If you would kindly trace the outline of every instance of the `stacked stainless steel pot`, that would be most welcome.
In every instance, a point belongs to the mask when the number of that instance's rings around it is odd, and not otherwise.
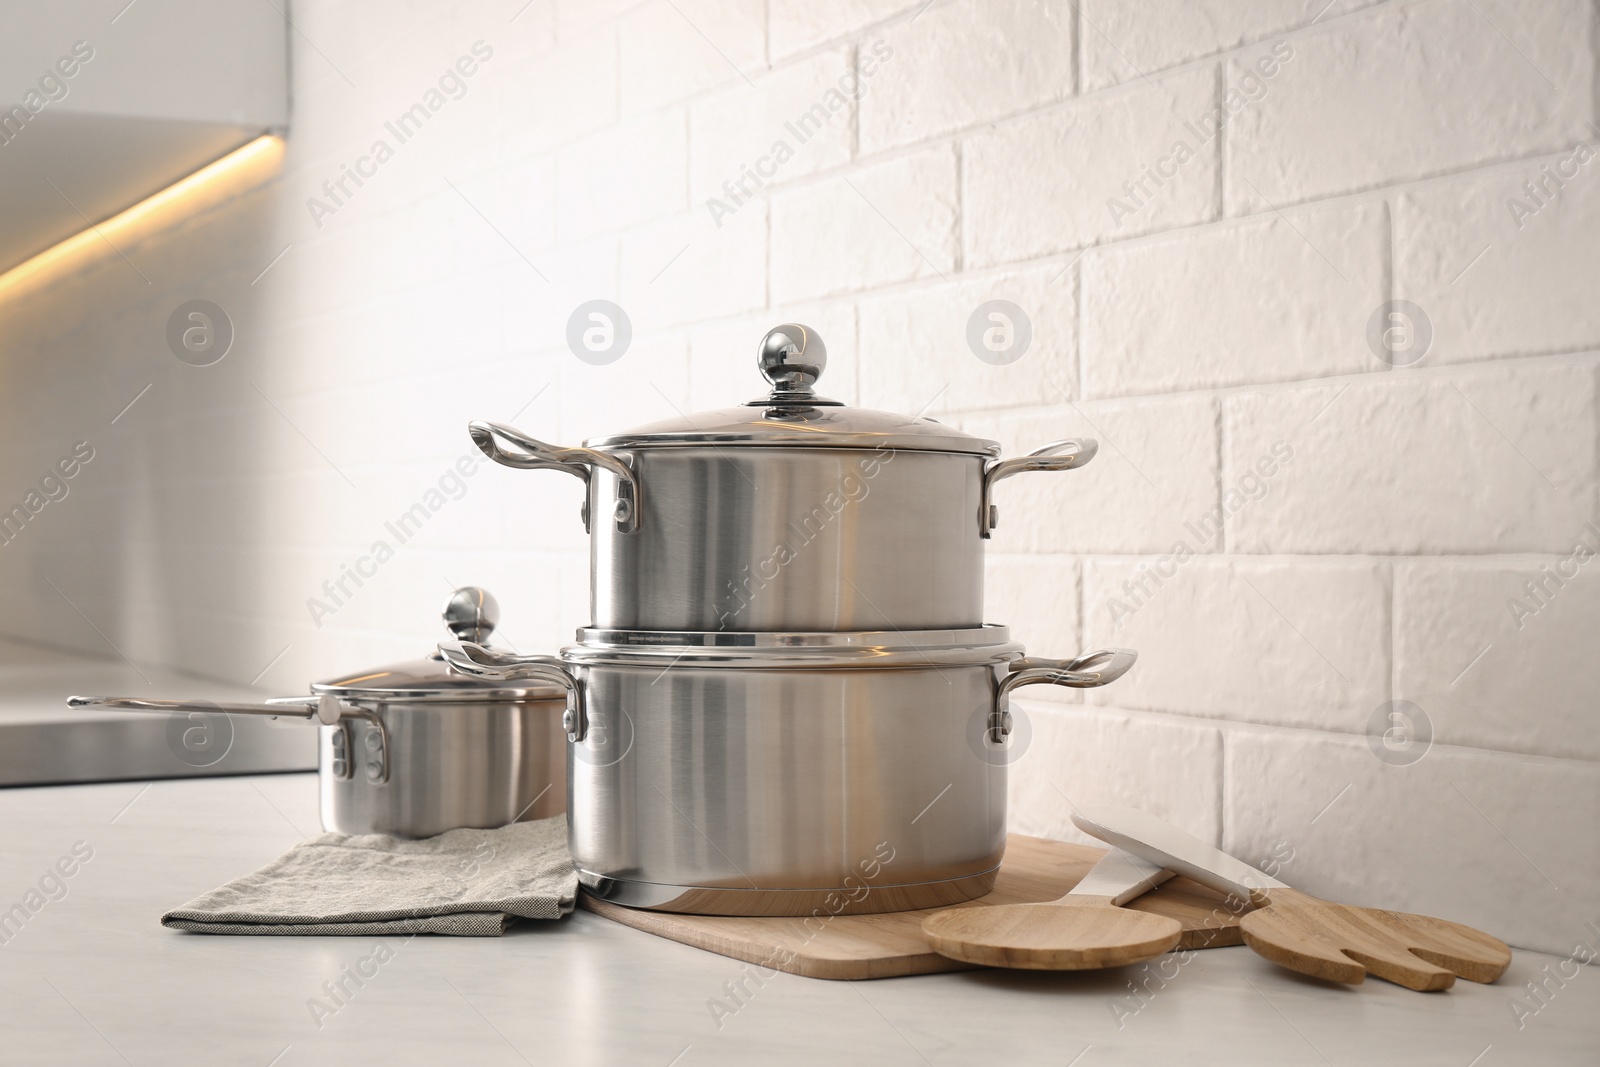
[[[570,850],[589,891],[632,906],[718,914],[833,914],[939,906],[990,890],[1004,845],[1009,692],[1026,684],[1104,685],[1131,667],[1134,653],[1114,649],[1066,661],[1028,659],[1003,626],[983,625],[982,544],[997,523],[993,485],[1012,474],[1080,467],[1096,452],[1093,441],[1061,441],[1019,459],[999,460],[999,446],[928,419],[849,408],[813,391],[827,363],[823,344],[808,327],[790,324],[767,333],[758,355],[772,393],[743,406],[657,423],[567,449],[544,444],[502,424],[472,423],[471,437],[488,456],[512,468],[564,470],[587,483],[584,520],[591,533],[592,622],[558,658],[509,656],[462,640],[440,646],[453,668],[487,679],[536,678],[568,687]]]

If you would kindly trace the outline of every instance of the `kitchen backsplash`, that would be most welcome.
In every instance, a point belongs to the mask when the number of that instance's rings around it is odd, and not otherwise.
[[[1586,0],[1365,2],[903,0],[370,3],[294,6],[293,115],[281,177],[4,304],[0,503],[24,507],[0,547],[6,635],[298,693],[311,679],[427,649],[449,589],[472,582],[492,589],[505,609],[500,637],[523,651],[558,647],[587,619],[587,553],[576,482],[482,463],[464,431],[469,418],[495,418],[557,443],[760,395],[753,348],[767,326],[792,319],[816,326],[831,354],[820,392],[855,404],[931,415],[1024,451],[1065,436],[1097,437],[1101,453],[1081,472],[1005,482],[989,567],[989,614],[1043,656],[1114,644],[1141,651],[1135,671],[1101,697],[1029,690],[1013,784],[1013,830],[1075,839],[1068,803],[1136,802],[1322,896],[1451,916],[1555,953],[1591,936],[1600,889],[1600,731],[1596,728],[1600,450],[1600,232],[1595,5]],[[225,357],[200,367],[169,346],[169,317],[190,300],[214,302],[232,327]]]

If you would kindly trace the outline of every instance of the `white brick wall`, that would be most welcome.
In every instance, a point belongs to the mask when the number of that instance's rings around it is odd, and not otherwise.
[[[989,615],[1045,657],[1111,642],[1143,652],[1134,674],[1103,694],[1032,689],[1018,699],[1035,737],[1013,772],[1013,828],[1071,837],[1067,803],[1139,802],[1256,862],[1293,851],[1286,875],[1313,892],[1473,921],[1519,944],[1566,951],[1600,883],[1594,836],[1571,833],[1600,803],[1594,562],[1600,550],[1600,165],[1595,6],[1587,0],[1198,0],[1180,5],[1144,0],[699,0],[413,6],[361,1],[297,11],[294,127],[280,179],[122,248],[50,282],[4,299],[0,504],[11,505],[78,439],[97,455],[0,555],[8,634],[300,692],[310,678],[418,653],[436,638],[435,610],[450,586],[477,581],[501,596],[505,639],[524,650],[556,648],[587,618],[586,554],[575,479],[480,465],[416,536],[318,627],[307,606],[469,451],[465,422],[496,417],[558,442],[757,395],[751,348],[767,326],[791,318],[818,326],[833,355],[823,392],[855,404],[929,413],[1022,451],[1065,436],[1097,437],[1101,455],[1083,471],[1007,481],[989,561]],[[480,39],[494,55],[335,215],[313,224],[306,203]],[[226,360],[205,369],[178,363],[162,341],[170,309],[197,297],[225,306],[238,336]],[[567,316],[594,298],[620,301],[633,321],[633,346],[609,367],[580,362],[565,347]],[[1030,349],[1008,366],[979,361],[965,339],[976,306],[994,298],[1020,305],[1033,329]],[[1384,746],[1393,700],[1433,741]]]

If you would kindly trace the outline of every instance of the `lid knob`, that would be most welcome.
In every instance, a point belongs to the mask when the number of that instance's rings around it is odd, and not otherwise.
[[[485,644],[498,622],[499,610],[497,601],[490,593],[479,587],[468,586],[459,588],[452,593],[442,613],[445,624],[456,639],[479,644]]]
[[[774,328],[763,337],[758,350],[758,364],[762,373],[775,387],[769,400],[789,402],[811,399],[814,395],[813,387],[827,366],[826,348],[822,340],[811,327],[787,322]]]

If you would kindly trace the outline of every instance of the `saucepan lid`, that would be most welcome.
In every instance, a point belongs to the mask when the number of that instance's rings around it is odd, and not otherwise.
[[[850,407],[818,395],[813,388],[827,366],[826,346],[811,327],[793,323],[777,326],[764,336],[757,352],[757,366],[773,387],[770,393],[740,406],[678,417],[586,441],[586,447],[598,449],[632,449],[663,446],[712,445],[719,447],[796,447],[882,449],[960,453],[986,457],[999,455],[999,443],[974,436],[929,418]]]
[[[565,699],[565,690],[559,686],[521,680],[513,684],[467,675],[452,670],[437,651],[424,657],[314,683],[310,690],[319,696],[328,692],[346,700],[366,702],[434,701],[445,702],[510,701]],[[468,586],[453,591],[442,613],[445,625],[456,639],[486,644],[500,617],[496,599],[483,588]]]

